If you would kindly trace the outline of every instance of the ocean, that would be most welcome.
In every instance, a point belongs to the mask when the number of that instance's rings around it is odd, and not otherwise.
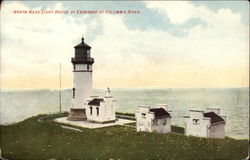
[[[168,109],[172,111],[172,125],[184,126],[184,121],[183,116],[189,114],[188,109],[196,109],[205,110],[206,107],[217,107],[221,108],[221,114],[226,114],[226,136],[227,136],[239,139],[249,139],[249,88],[145,88],[120,88],[112,89],[111,87],[111,93],[117,102],[117,112],[123,112],[134,113],[138,108],[139,105],[147,104],[153,107],[159,104],[168,104]],[[59,90],[12,90],[2,89],[1,92],[0,115],[0,124],[9,124],[18,122],[35,115],[45,113],[54,113],[59,111]],[[69,111],[71,104],[71,98],[72,96],[71,89],[64,89],[62,92],[62,111]],[[94,89],[94,95],[102,96],[106,95],[106,89]]]

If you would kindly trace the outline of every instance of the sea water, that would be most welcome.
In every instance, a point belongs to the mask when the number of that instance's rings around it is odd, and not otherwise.
[[[188,109],[194,109],[205,110],[206,107],[219,107],[221,110],[221,114],[226,114],[226,136],[242,139],[249,139],[249,88],[160,88],[142,88],[130,89],[123,88],[119,89],[111,89],[111,93],[116,101],[117,103],[117,112],[124,112],[133,113],[138,110],[138,105],[149,105],[153,107],[159,104],[168,104],[168,109],[172,111],[172,125],[184,126],[184,121],[183,116],[189,114]],[[43,113],[53,113],[59,111],[59,90],[1,90],[0,117],[0,124],[8,124],[18,122],[35,115]],[[63,89],[61,99],[62,107],[62,111],[68,111],[71,105],[72,93],[71,89]],[[95,89],[93,95],[104,96],[106,93],[106,89]]]

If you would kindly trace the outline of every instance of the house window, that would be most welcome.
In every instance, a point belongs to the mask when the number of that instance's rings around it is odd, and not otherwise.
[[[93,110],[92,109],[94,108],[90,107],[90,115],[92,115]]]
[[[193,124],[199,124],[199,119],[193,119]]]
[[[97,117],[99,114],[99,108],[96,108],[97,112]]]
[[[75,98],[75,88],[71,89],[73,90],[73,98]]]
[[[89,64],[87,64],[87,70],[89,70]]]

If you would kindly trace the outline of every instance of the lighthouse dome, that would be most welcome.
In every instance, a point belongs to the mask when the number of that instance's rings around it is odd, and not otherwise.
[[[73,47],[76,48],[84,48],[88,50],[91,49],[91,46],[87,45],[84,41],[84,38],[80,39],[82,40],[81,43]]]

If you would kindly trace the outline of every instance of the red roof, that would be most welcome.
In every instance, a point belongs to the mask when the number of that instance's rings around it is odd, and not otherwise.
[[[100,98],[95,98],[89,102],[88,101],[88,105],[100,106],[100,102],[104,101],[104,99]]]
[[[157,118],[158,117],[170,117],[170,115],[165,109],[161,108],[153,108],[151,109],[150,110],[150,111],[155,113],[155,117]]]
[[[204,113],[204,117],[212,118],[211,119],[211,124],[220,122],[224,122],[224,119],[215,113],[213,112],[206,112],[208,113]]]

